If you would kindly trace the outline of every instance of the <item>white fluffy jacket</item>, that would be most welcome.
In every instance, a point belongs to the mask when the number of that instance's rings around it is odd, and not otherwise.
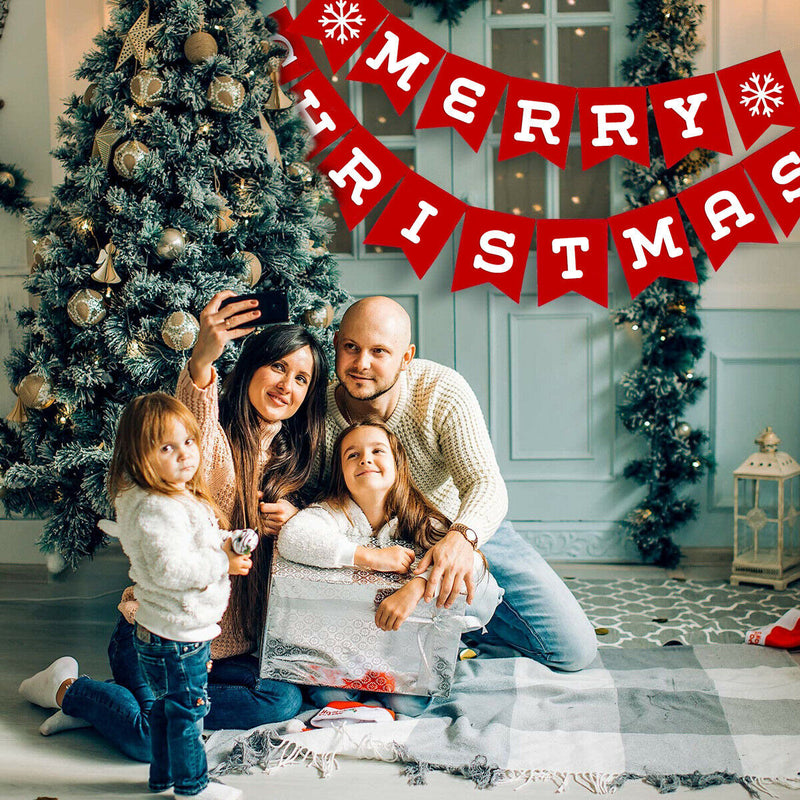
[[[343,511],[335,509],[326,502],[317,503],[299,512],[285,523],[279,534],[277,541],[278,552],[284,559],[322,568],[353,567],[356,546],[367,546],[373,538],[379,547],[390,547],[397,537],[397,519],[392,519],[375,533],[362,510],[351,498]],[[463,621],[463,631],[484,627],[491,618],[503,595],[494,578],[486,569],[479,554],[475,552],[474,567],[475,596]],[[427,577],[429,570],[420,577]]]
[[[135,584],[134,593],[139,603],[135,621],[156,634],[175,641],[209,641],[221,632],[218,623],[226,608],[230,590],[228,557],[221,547],[224,537],[210,508],[204,503],[188,494],[162,496],[133,486],[116,499],[117,523],[102,519],[98,525],[108,534],[119,538],[130,563],[129,576]]]

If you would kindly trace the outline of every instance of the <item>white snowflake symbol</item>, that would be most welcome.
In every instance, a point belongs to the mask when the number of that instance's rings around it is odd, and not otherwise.
[[[323,15],[318,21],[323,27],[327,38],[333,38],[336,34],[336,39],[343,45],[348,38],[353,39],[360,36],[359,26],[365,22],[365,18],[359,14],[359,4],[350,2],[345,10],[346,0],[335,0],[336,11],[333,3],[326,3],[323,8]]]
[[[774,81],[772,74],[759,75],[753,72],[747,82],[740,84],[742,95],[740,103],[750,110],[751,116],[762,115],[770,117],[774,110],[783,105],[781,96],[784,86]]]

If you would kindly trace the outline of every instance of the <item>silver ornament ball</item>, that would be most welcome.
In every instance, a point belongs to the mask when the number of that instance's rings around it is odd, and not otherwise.
[[[260,261],[256,255],[249,251],[243,251],[241,254],[245,261],[245,268],[242,273],[242,278],[249,286],[254,287],[260,279],[262,274],[262,266]]]
[[[156,253],[161,259],[168,260],[174,260],[180,257],[185,251],[185,238],[183,232],[175,228],[168,227],[163,230],[156,247]]]
[[[191,313],[183,311],[176,311],[169,315],[163,324],[161,330],[162,339],[169,348],[178,351],[183,351],[191,348],[195,344],[199,330],[199,324],[197,320]]]
[[[141,142],[134,140],[129,140],[120,145],[116,150],[113,157],[113,163],[116,170],[123,178],[132,178],[137,167],[149,152],[149,148]]]
[[[666,187],[662,183],[657,183],[649,189],[648,194],[650,202],[655,203],[666,199],[669,195]]]

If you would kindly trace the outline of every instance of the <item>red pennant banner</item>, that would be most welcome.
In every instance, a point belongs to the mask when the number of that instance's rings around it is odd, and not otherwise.
[[[607,220],[593,219],[571,220],[538,220],[536,227],[537,278],[538,286],[538,305],[541,306],[570,292],[575,292],[603,306],[608,307],[608,229]]]
[[[509,82],[498,159],[504,160],[530,153],[536,152],[562,169],[566,166],[577,89],[555,84],[512,78]]]
[[[535,225],[534,219],[469,207],[466,212],[453,278],[452,292],[487,283],[491,284],[516,302],[520,301],[523,279]]]
[[[321,42],[333,73],[337,72],[348,59],[368,38],[380,25],[389,13],[377,0],[313,0],[301,11],[289,29],[290,34],[307,36],[317,39]]]
[[[358,123],[356,117],[326,78],[320,71],[315,71],[296,84],[291,90],[297,97],[296,110],[305,121],[314,143],[306,158],[310,158],[343,136]]]
[[[643,87],[623,87],[619,88],[591,88],[578,90],[582,167],[584,171],[613,156],[618,155],[646,166],[650,165],[647,112],[647,90]]]
[[[632,297],[636,296],[658,278],[663,277],[693,282],[697,282],[696,272],[677,202],[673,197],[665,200],[611,217],[608,221]]]
[[[278,32],[272,35],[271,39],[281,43],[288,49],[288,56],[282,61],[280,73],[281,84],[293,80],[317,69],[317,65],[311,52],[306,44],[300,36],[289,33],[289,29],[294,19],[288,8],[284,6],[268,16],[278,23]]]
[[[789,236],[800,218],[800,129],[795,129],[752,154],[741,163],[785,235]]]
[[[382,87],[396,112],[402,114],[445,55],[445,51],[391,14],[369,43],[356,63],[347,76],[349,80],[378,84]]]
[[[679,200],[702,244],[714,269],[718,270],[738,244],[743,242],[776,243],[776,238],[741,165],[737,165],[715,175],[708,177],[698,184],[680,193]]]
[[[494,113],[505,89],[508,79],[505,75],[455,55],[448,53],[442,63],[416,126],[418,129],[444,127],[453,127],[475,152],[479,150]]]
[[[406,176],[389,201],[386,207],[364,240],[365,244],[381,245],[401,248],[418,277],[422,278],[442,249],[467,208],[465,204],[434,184],[409,170]]]
[[[648,87],[667,168],[679,161],[695,148],[701,148],[732,155],[719,88],[714,75],[704,75],[655,85]]]
[[[789,74],[780,51],[774,52],[718,71],[717,74],[744,146],[746,150],[772,125],[785,125],[793,127],[800,125],[800,105]]]
[[[408,171],[407,166],[365,129],[359,125],[324,159],[319,168],[329,179],[347,227],[352,230],[396,185]]]

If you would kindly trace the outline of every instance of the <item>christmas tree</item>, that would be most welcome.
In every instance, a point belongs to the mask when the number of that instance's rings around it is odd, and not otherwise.
[[[275,23],[257,12],[255,0],[121,0],[76,74],[90,83],[83,96],[72,96],[59,123],[59,145],[53,154],[63,163],[66,176],[46,208],[29,212],[35,259],[27,285],[33,305],[17,314],[25,338],[5,364],[19,402],[0,432],[0,470],[3,474],[3,500],[8,512],[46,516],[40,547],[73,565],[105,543],[95,521],[112,512],[103,486],[119,413],[130,398],[156,389],[171,392],[197,334],[199,313],[215,293],[228,288],[239,293],[275,289],[288,293],[291,320],[309,325],[330,349],[332,309],[344,299],[333,258],[325,246],[331,223],[317,210],[327,191],[320,176],[303,161],[307,132],[280,88],[279,69],[286,51],[269,38]],[[230,344],[217,366],[222,377],[231,369],[242,340]]]
[[[625,375],[621,383],[626,393],[617,411],[625,428],[643,438],[647,454],[628,463],[623,474],[647,488],[646,497],[625,519],[623,526],[646,560],[665,567],[674,567],[680,559],[680,549],[671,536],[697,515],[697,502],[678,495],[681,484],[698,482],[713,464],[707,451],[708,435],[682,419],[689,406],[696,402],[706,385],[706,378],[696,374],[694,366],[705,350],[698,307],[700,296],[698,286],[689,282],[661,278],[638,295],[629,306],[616,312],[616,323],[642,332],[642,360],[638,368]],[[698,31],[704,7],[694,0],[635,0],[636,16],[629,28],[629,37],[637,43],[635,53],[621,63],[623,76],[628,85],[645,86],[690,77],[694,72],[694,58],[702,46]],[[697,179],[715,160],[712,152],[697,149],[671,167],[666,166],[651,109],[650,114],[650,167],[631,164],[622,171],[628,206],[635,208],[674,196]],[[699,283],[704,282],[707,272],[706,257],[692,226],[686,224],[687,237],[692,250]]]

